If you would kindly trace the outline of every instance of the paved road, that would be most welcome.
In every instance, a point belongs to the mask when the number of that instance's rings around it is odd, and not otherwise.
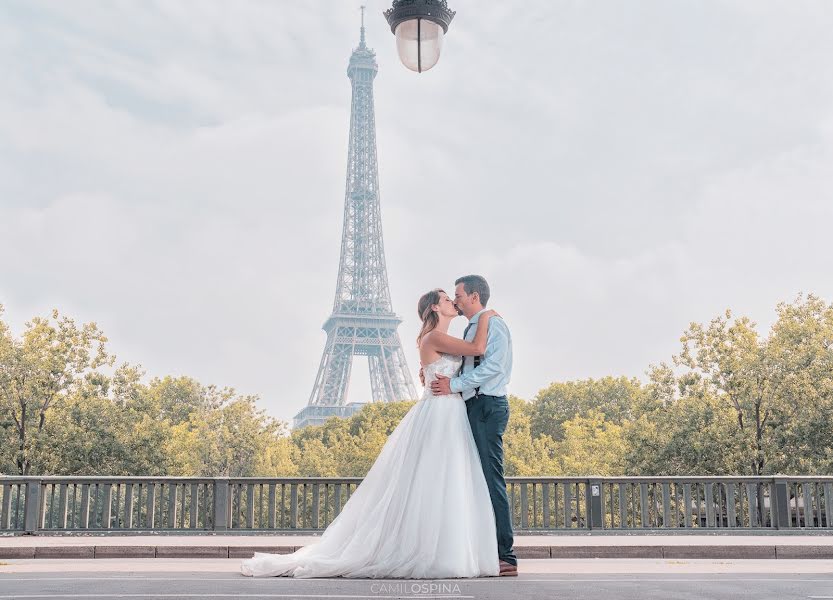
[[[0,600],[49,599],[192,599],[324,598],[375,599],[401,598],[424,599],[435,598],[475,600],[540,599],[615,599],[619,600],[674,599],[776,599],[780,600],[833,598],[833,566],[830,561],[781,561],[780,573],[769,572],[774,561],[556,561],[548,560],[524,561],[519,578],[490,578],[475,580],[353,580],[349,579],[299,580],[284,578],[250,579],[234,573],[239,561],[167,561],[154,567],[155,560],[133,561],[143,572],[121,561],[53,561],[40,559],[0,566]],[[90,573],[91,563],[105,568]],[[36,572],[26,571],[29,565],[38,567]]]

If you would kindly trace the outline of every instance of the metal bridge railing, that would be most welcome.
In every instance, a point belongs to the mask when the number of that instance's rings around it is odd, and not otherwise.
[[[191,478],[169,477],[30,477],[0,476],[0,532],[122,531],[136,533],[155,531],[322,531],[335,518],[360,483],[362,478]],[[833,477],[780,475],[772,477],[515,477],[506,478],[514,529],[519,532],[674,530],[734,530],[833,529]]]

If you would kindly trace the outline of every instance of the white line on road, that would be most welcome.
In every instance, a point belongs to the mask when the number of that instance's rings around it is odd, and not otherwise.
[[[163,594],[72,594],[17,594],[10,596],[0,596],[2,600],[32,599],[39,598],[215,598],[336,598],[365,599],[371,598],[394,599],[437,599],[441,598],[456,599],[473,599],[475,596],[457,595],[430,595],[406,596],[398,595],[394,596],[386,595],[348,595],[326,594],[250,594],[229,592],[224,594],[211,594],[201,593],[175,594],[171,593]]]
[[[749,578],[731,577],[731,573],[718,573],[708,578],[670,578],[644,578],[637,575],[626,578],[568,578],[530,579],[523,576],[510,578],[490,577],[474,579],[457,578],[453,579],[383,579],[337,578],[249,577],[242,576],[227,578],[190,577],[186,578],[129,576],[109,577],[52,577],[22,578],[14,577],[14,574],[0,575],[0,581],[18,581],[22,582],[33,581],[43,582],[52,581],[143,581],[186,582],[255,582],[273,582],[277,580],[288,582],[318,582],[337,581],[341,583],[404,583],[453,582],[460,584],[485,583],[493,583],[498,580],[514,583],[549,582],[560,582],[597,583],[612,582],[616,583],[631,582],[713,582],[716,576],[727,575],[729,580],[743,582],[806,582],[833,583],[833,576],[825,579],[789,578],[770,577],[764,578]],[[823,597],[818,598],[833,598],[833,596]]]

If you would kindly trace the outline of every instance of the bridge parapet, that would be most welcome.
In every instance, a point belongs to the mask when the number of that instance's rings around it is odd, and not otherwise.
[[[320,532],[338,515],[362,478],[241,478],[0,476],[0,532],[35,534],[41,532],[122,532],[126,533],[231,531]],[[799,530],[833,529],[833,477],[779,475],[771,477],[724,476],[720,477],[512,477],[506,478],[514,529],[520,533],[608,530],[614,531],[745,532],[792,529]]]

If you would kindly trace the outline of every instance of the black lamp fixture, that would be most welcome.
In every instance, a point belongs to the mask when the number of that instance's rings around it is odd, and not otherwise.
[[[408,69],[418,72],[426,71],[433,67],[439,60],[443,39],[449,25],[456,13],[448,8],[447,0],[394,0],[391,8],[383,12],[396,38],[398,53],[401,61]]]

